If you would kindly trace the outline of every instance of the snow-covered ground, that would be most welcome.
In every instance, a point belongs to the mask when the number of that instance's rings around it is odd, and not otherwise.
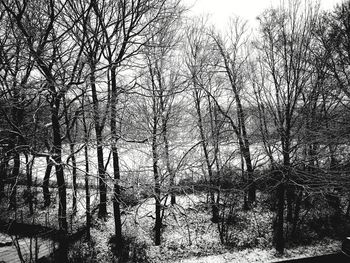
[[[188,195],[177,196],[177,204],[173,207],[168,206],[163,222],[164,228],[162,235],[162,245],[154,246],[153,240],[154,214],[155,204],[152,198],[143,200],[139,205],[128,209],[123,217],[123,229],[124,235],[133,240],[145,253],[149,262],[159,263],[163,262],[176,263],[226,263],[232,262],[243,263],[254,262],[259,263],[276,261],[286,259],[328,254],[340,251],[341,241],[326,239],[302,246],[287,248],[283,257],[278,256],[275,249],[271,246],[272,231],[271,227],[273,214],[265,210],[258,208],[248,212],[238,212],[242,218],[244,217],[247,225],[238,224],[236,229],[232,230],[235,235],[244,242],[256,237],[261,238],[256,248],[246,248],[238,243],[234,246],[227,247],[220,243],[217,225],[210,221],[210,212],[205,208],[206,194],[190,194]],[[99,222],[92,231],[95,240],[98,261],[108,262],[112,256],[109,247],[108,241],[114,233],[114,223],[111,216],[106,222]],[[259,237],[257,230],[261,232]]]
[[[252,249],[246,249],[238,251],[231,252],[227,252],[219,255],[215,255],[202,257],[193,257],[186,259],[175,260],[171,263],[252,263],[250,262],[259,263],[265,263],[283,260],[301,258],[315,256],[328,254],[341,251],[340,250],[341,245],[340,241],[337,241],[329,239],[325,239],[312,245],[296,247],[297,248],[286,249],[284,256],[277,256],[275,249],[262,249],[258,248]]]

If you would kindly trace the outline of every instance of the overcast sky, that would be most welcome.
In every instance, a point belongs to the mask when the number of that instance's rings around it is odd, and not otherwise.
[[[193,7],[189,10],[190,15],[211,14],[210,22],[214,24],[219,28],[223,28],[228,20],[229,17],[233,15],[238,15],[243,18],[249,21],[251,26],[257,26],[256,17],[259,15],[266,9],[272,6],[277,6],[282,0],[184,0],[185,3]],[[341,0],[320,0],[321,9],[325,10],[331,10],[337,3],[341,3]]]

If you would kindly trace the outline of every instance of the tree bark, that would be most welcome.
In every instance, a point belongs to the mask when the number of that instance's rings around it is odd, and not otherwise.
[[[15,151],[13,159],[13,167],[11,177],[11,190],[10,195],[9,210],[16,210],[17,208],[17,185],[19,177],[20,169],[20,156],[18,152],[16,151]]]
[[[195,105],[197,113],[198,120],[198,126],[200,134],[201,139],[201,143],[203,150],[209,178],[210,185],[209,187],[210,201],[212,208],[212,222],[217,223],[219,220],[219,211],[215,201],[215,196],[213,190],[213,175],[212,166],[209,157],[209,155],[207,147],[207,141],[205,137],[203,123],[199,96],[198,91],[195,89],[194,93],[195,97]]]
[[[99,189],[100,197],[99,208],[98,217],[102,219],[106,218],[107,214],[107,194],[106,175],[105,168],[104,166],[103,151],[101,134],[97,135],[100,139],[97,139],[98,146],[97,147],[98,167],[99,175]]]
[[[51,158],[47,157],[47,164],[45,173],[42,187],[43,189],[44,203],[44,207],[48,207],[49,206],[51,202],[50,197],[49,184],[49,180],[53,165],[53,162],[49,159]]]
[[[73,215],[75,215],[77,211],[77,166],[75,154],[74,144],[72,141],[70,144],[70,152],[72,164],[72,174],[73,192],[72,207],[72,211]]]
[[[107,192],[106,177],[106,173],[104,165],[103,148],[103,140],[102,133],[103,127],[100,122],[99,102],[98,100],[96,87],[95,80],[96,82],[95,75],[95,70],[94,62],[91,62],[90,67],[91,71],[90,76],[91,89],[93,102],[94,122],[95,133],[97,142],[97,147],[96,147],[98,163],[99,188],[99,199],[100,197],[98,217],[104,219],[107,215]]]
[[[73,129],[75,124],[76,118],[78,117],[77,114],[73,117],[73,120],[71,120],[69,114],[69,110],[67,105],[66,98],[64,98],[63,103],[65,120],[67,128],[66,131],[66,136],[69,143],[70,155],[67,161],[67,164],[71,159],[72,169],[72,184],[73,188],[72,199],[72,215],[75,215],[77,211],[77,167],[75,151],[75,147],[74,138],[72,138],[71,129]]]
[[[157,133],[157,117],[155,112],[154,115],[153,130],[152,147],[153,167],[153,171],[155,183],[154,187],[155,195],[154,194],[155,202],[155,213],[156,217],[155,222],[155,245],[157,246],[161,244],[161,224],[162,226],[161,217],[161,205],[160,198],[161,200],[160,187],[160,177],[158,171],[158,160],[157,137],[156,139]]]
[[[169,184],[171,199],[171,205],[177,204],[176,203],[176,198],[174,189],[175,175],[175,174],[171,166],[170,162],[169,147],[169,143],[167,135],[167,126],[166,121],[163,120],[163,136],[165,151],[165,155],[167,171],[169,175]]]
[[[34,160],[33,158],[30,162],[29,159],[29,157],[27,153],[25,153],[26,163],[26,167],[27,185],[27,200],[26,200],[28,203],[30,214],[31,215],[33,215],[34,211],[33,207],[33,203],[32,184],[32,168]]]
[[[291,223],[293,222],[293,207],[295,200],[295,191],[293,186],[288,184],[286,193],[287,203],[287,215],[286,220]]]
[[[163,91],[160,96],[160,101],[162,113],[162,131],[164,144],[165,156],[166,166],[169,177],[169,184],[171,200],[170,202],[172,206],[173,205],[176,204],[176,198],[174,189],[175,179],[175,173],[172,168],[170,161],[169,145],[168,134],[168,113],[167,113],[165,108],[163,96]],[[158,80],[160,84],[161,86],[161,80]]]
[[[245,161],[246,163],[247,172],[248,194],[248,201],[249,205],[250,205],[256,201],[256,187],[253,176],[254,170],[251,159],[250,149],[250,145],[247,134],[246,130],[245,121],[245,116],[242,104],[241,103],[240,97],[237,91],[235,85],[233,88],[235,96],[235,98],[237,106],[237,113],[239,121],[238,120],[239,126],[239,136],[242,138],[243,144],[240,144],[242,153]]]
[[[250,144],[247,133],[245,122],[245,113],[242,104],[241,99],[237,85],[237,79],[235,69],[232,69],[230,65],[232,64],[226,54],[222,45],[216,40],[218,46],[222,57],[224,62],[226,73],[229,79],[234,96],[236,104],[236,108],[238,121],[238,128],[234,129],[237,136],[239,140],[240,150],[243,156],[246,163],[247,172],[248,194],[248,201],[249,205],[256,201],[256,188],[253,176],[254,171],[251,159],[250,148]]]
[[[85,98],[83,95],[82,102],[83,120],[84,136],[84,140],[85,144],[84,147],[85,167],[85,188],[86,216],[86,225],[87,231],[86,236],[87,240],[90,240],[91,236],[90,237],[91,219],[90,197],[89,176],[89,153],[88,148],[89,138],[89,134],[86,121],[85,110]]]
[[[301,189],[298,194],[295,206],[294,213],[293,223],[292,230],[292,237],[295,241],[297,237],[297,227],[298,225],[301,208],[302,198],[303,194],[303,190]]]
[[[284,225],[283,227],[284,221],[284,197],[285,191],[283,182],[281,182],[277,187],[277,213],[276,217],[275,234],[275,247],[276,249],[279,254],[283,254],[284,252],[285,243],[284,236]]]
[[[6,152],[2,154],[3,157],[1,161],[0,162],[0,202],[5,196],[5,182],[7,179],[7,175],[8,159],[7,161],[8,156],[7,156]],[[6,151],[7,151],[6,147],[5,150]]]
[[[54,162],[56,173],[59,197],[59,209],[58,213],[59,229],[65,232],[69,229],[67,228],[66,199],[66,186],[65,182],[63,166],[62,161],[62,142],[60,129],[59,116],[59,110],[60,100],[56,97],[54,101],[51,105],[51,116],[53,135],[53,155],[52,157]]]
[[[117,92],[116,75],[116,71],[115,67],[111,67],[111,119],[110,121],[112,137],[112,146],[113,168],[114,181],[113,198],[113,206],[114,214],[115,232],[117,249],[121,250],[121,245],[123,244],[122,239],[122,229],[120,205],[120,185],[119,187],[120,176],[119,157],[117,145],[118,138],[116,118],[117,112]]]
[[[161,244],[161,230],[162,226],[161,207],[161,191],[160,186],[161,180],[158,169],[158,161],[159,157],[158,150],[158,142],[157,138],[158,134],[158,120],[159,122],[158,114],[161,113],[157,107],[157,101],[156,87],[152,67],[149,68],[151,74],[152,88],[153,95],[152,98],[153,102],[152,107],[153,118],[152,119],[152,145],[151,143],[152,151],[152,162],[154,181],[154,188],[155,210],[155,228],[154,226],[155,234],[155,245],[157,246]]]
[[[87,236],[87,240],[90,240],[90,236],[91,220],[90,201],[90,197],[89,178],[89,157],[88,150],[87,141],[86,139],[84,148],[85,158],[85,185],[86,205],[86,218]],[[86,125],[84,123],[84,129],[86,129]],[[87,130],[85,130],[85,135],[86,137]]]

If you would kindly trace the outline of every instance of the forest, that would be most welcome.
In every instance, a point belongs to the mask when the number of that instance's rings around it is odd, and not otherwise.
[[[43,257],[48,262],[178,262],[182,259],[227,253],[231,251],[267,250],[280,258],[293,248],[338,242],[350,232],[350,40],[350,1],[345,1],[330,10],[321,10],[316,1],[285,0],[276,8],[268,8],[257,17],[258,26],[254,29],[244,18],[232,16],[223,30],[212,26],[205,15],[196,17],[188,15],[189,6],[180,0],[0,0],[0,231],[16,249],[21,262],[37,262],[39,253],[24,255],[19,241],[30,234],[18,229],[47,229],[58,241],[57,252]]]

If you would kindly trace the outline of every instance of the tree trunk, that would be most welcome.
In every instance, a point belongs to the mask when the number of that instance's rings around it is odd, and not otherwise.
[[[350,195],[348,192],[348,198],[347,202],[348,202],[346,211],[345,216],[348,217],[349,217],[350,213]]]
[[[162,118],[163,134],[164,146],[165,154],[166,166],[169,177],[169,184],[171,199],[171,205],[172,205],[176,204],[176,200],[174,188],[175,174],[171,166],[170,160],[169,147],[168,133],[167,122],[167,117],[164,117],[165,113],[163,98],[164,97],[160,96],[162,108]]]
[[[93,62],[90,66],[91,70],[90,77],[91,89],[93,101],[94,123],[96,137],[97,143],[97,153],[98,165],[99,187],[99,195],[100,199],[98,217],[104,219],[107,215],[107,192],[106,177],[106,173],[104,165],[103,148],[103,140],[102,133],[103,127],[100,123],[99,101],[98,100],[96,86],[95,81],[95,68]]]
[[[295,191],[293,186],[289,185],[288,184],[286,193],[287,201],[287,216],[286,220],[291,223],[293,222],[293,207],[295,199]]]
[[[28,203],[30,214],[31,215],[33,215],[34,211],[33,207],[33,203],[32,184],[32,168],[34,160],[33,158],[30,162],[29,159],[29,157],[27,153],[25,154],[26,162],[26,167],[27,185],[27,200],[26,200]]]
[[[42,188],[43,188],[44,206],[44,207],[48,207],[49,206],[51,201],[50,200],[49,182],[49,180],[53,165],[53,163],[50,159],[49,157],[46,158],[47,162],[47,165],[44,177]]]
[[[70,143],[70,154],[72,163],[72,167],[73,191],[72,207],[72,211],[73,215],[75,215],[77,211],[77,166],[75,154],[74,143]]]
[[[254,181],[253,174],[254,176],[254,170],[251,163],[250,157],[249,158],[249,164],[247,167],[248,185],[248,202],[250,205],[256,201],[256,185]],[[248,155],[250,156],[250,154]]]
[[[116,68],[112,67],[111,72],[111,92],[112,90],[111,99],[111,121],[112,145],[113,168],[114,182],[113,204],[114,216],[115,230],[116,242],[116,246],[120,253],[122,244],[123,244],[122,239],[122,235],[120,203],[120,185],[119,187],[120,176],[119,157],[117,145],[118,138],[116,121],[117,109],[117,93],[116,74],[115,69]]]
[[[174,186],[175,178],[175,174],[172,168],[170,163],[169,148],[169,144],[167,136],[167,132],[166,123],[165,126],[163,129],[163,134],[165,150],[165,154],[167,171],[169,175],[169,184],[171,199],[171,205],[177,204],[176,203],[176,199]]]
[[[220,169],[221,165],[220,166],[219,147],[219,139],[220,129],[218,119],[217,110],[215,106],[213,109],[210,96],[208,94],[209,111],[211,127],[211,133],[213,144],[213,151],[214,155],[213,157],[213,161],[215,164],[215,178],[213,178],[213,180],[212,184],[213,184],[215,188],[212,192],[216,192],[216,201],[214,201],[213,212],[215,216],[214,221],[219,221],[219,211],[220,193],[220,189],[221,173]],[[213,198],[215,199],[215,193]]]
[[[11,177],[11,186],[10,197],[9,210],[16,210],[17,208],[17,182],[19,178],[20,168],[20,156],[18,152],[15,152],[14,154],[13,163],[13,167]]]
[[[90,197],[89,176],[89,153],[88,149],[89,135],[87,126],[86,122],[85,109],[85,99],[83,95],[82,109],[83,113],[83,118],[84,138],[85,145],[84,145],[85,165],[85,192],[86,200],[85,198],[86,206],[86,226],[87,230],[86,236],[87,240],[90,240],[91,216],[90,201]]]
[[[236,99],[236,101],[238,105],[237,107],[238,123],[239,128],[238,126],[239,131],[237,135],[238,137],[241,154],[245,162],[247,174],[245,179],[247,183],[247,203],[245,206],[249,209],[251,206],[256,200],[256,188],[253,176],[254,171],[251,159],[251,156],[249,146],[249,142],[247,136],[245,125],[244,113],[242,107],[239,96],[237,94]]]
[[[231,86],[235,99],[237,107],[238,127],[236,131],[238,138],[239,136],[241,155],[242,153],[246,163],[248,176],[247,180],[248,184],[248,201],[249,205],[256,201],[256,187],[254,182],[253,173],[254,171],[251,159],[250,148],[250,144],[247,133],[246,129],[245,120],[245,114],[243,108],[239,91],[237,88],[237,82],[236,78],[233,74],[234,70],[232,71],[230,67],[230,63],[226,55],[220,46],[221,53],[224,59],[225,66],[226,72],[230,81]]]
[[[153,132],[152,148],[153,162],[153,171],[155,183],[155,197],[154,195],[155,201],[155,213],[156,217],[155,224],[155,245],[157,246],[161,244],[161,205],[160,198],[161,200],[160,189],[160,179],[158,171],[158,158],[156,132],[156,122],[157,124],[156,117],[155,117]]]
[[[56,175],[57,179],[59,198],[59,208],[58,215],[59,225],[59,229],[64,230],[62,231],[67,231],[68,227],[67,228],[66,200],[66,187],[64,178],[64,174],[63,167],[61,161],[61,156],[56,156],[55,158],[54,156],[54,161],[58,164],[55,164]]]
[[[291,183],[291,175],[292,177],[291,170],[290,149],[291,140],[290,137],[291,128],[290,123],[290,118],[288,114],[286,118],[286,123],[285,134],[282,134],[281,140],[282,142],[283,160],[284,170],[283,168],[284,175],[286,179],[286,186],[285,184],[286,189],[287,207],[287,218],[286,218],[288,222],[292,222],[293,220],[293,203],[295,199],[295,196],[294,187]]]
[[[74,120],[70,120],[69,111],[66,101],[65,97],[63,101],[65,119],[66,125],[67,126],[66,133],[67,139],[69,143],[70,155],[67,161],[67,164],[71,159],[72,169],[72,184],[73,188],[72,199],[72,213],[73,217],[76,214],[77,210],[77,168],[75,152],[75,144],[72,137],[71,131],[74,127],[75,122],[77,117],[77,111],[76,113],[73,119]]]
[[[91,221],[90,202],[90,197],[89,178],[89,160],[87,143],[85,143],[84,152],[85,150],[85,186],[86,204],[86,219],[87,235],[87,239],[90,240],[90,235]]]
[[[294,214],[292,230],[292,237],[295,241],[297,237],[297,228],[300,214],[302,199],[303,194],[303,190],[302,189],[299,191],[299,195],[297,197],[296,203],[295,205]]]
[[[284,253],[285,242],[284,237],[284,225],[283,227],[284,221],[284,215],[283,217],[284,211],[284,191],[285,193],[283,181],[277,187],[277,213],[276,217],[275,234],[275,247],[277,251],[280,255]]]
[[[114,215],[115,233],[117,244],[122,244],[122,224],[121,220],[120,199],[120,188],[119,183],[120,179],[119,160],[118,150],[116,146],[114,146],[116,145],[112,146],[113,156],[114,179],[114,188],[113,205]]]
[[[217,223],[218,223],[219,219],[219,213],[218,208],[215,201],[215,196],[213,190],[213,175],[211,163],[209,157],[205,135],[204,130],[202,116],[200,102],[200,98],[197,90],[195,88],[195,104],[197,113],[198,121],[198,126],[202,143],[201,143],[203,150],[205,158],[205,162],[207,167],[210,185],[209,188],[210,201],[212,208],[212,222]]]
[[[5,196],[5,182],[7,178],[7,166],[8,168],[7,154],[5,153],[1,155],[3,156],[2,160],[0,160],[0,202]],[[6,148],[5,151],[7,150]]]
[[[68,257],[68,248],[69,246],[66,237],[65,233],[59,233],[58,240],[58,249],[56,253],[55,254],[55,258],[54,262],[69,262]]]
[[[57,182],[58,187],[59,199],[59,209],[58,213],[59,229],[66,233],[67,230],[67,219],[66,208],[67,210],[66,203],[66,186],[65,182],[63,166],[62,161],[62,142],[60,130],[59,115],[59,108],[60,102],[58,98],[55,98],[54,104],[50,106],[52,115],[51,116],[53,135],[53,158],[55,166]]]
[[[99,189],[100,197],[99,208],[98,217],[102,219],[106,218],[107,214],[107,186],[105,181],[106,179],[105,167],[104,166],[103,151],[101,134],[99,134],[98,144],[97,149],[98,164],[99,178]]]

